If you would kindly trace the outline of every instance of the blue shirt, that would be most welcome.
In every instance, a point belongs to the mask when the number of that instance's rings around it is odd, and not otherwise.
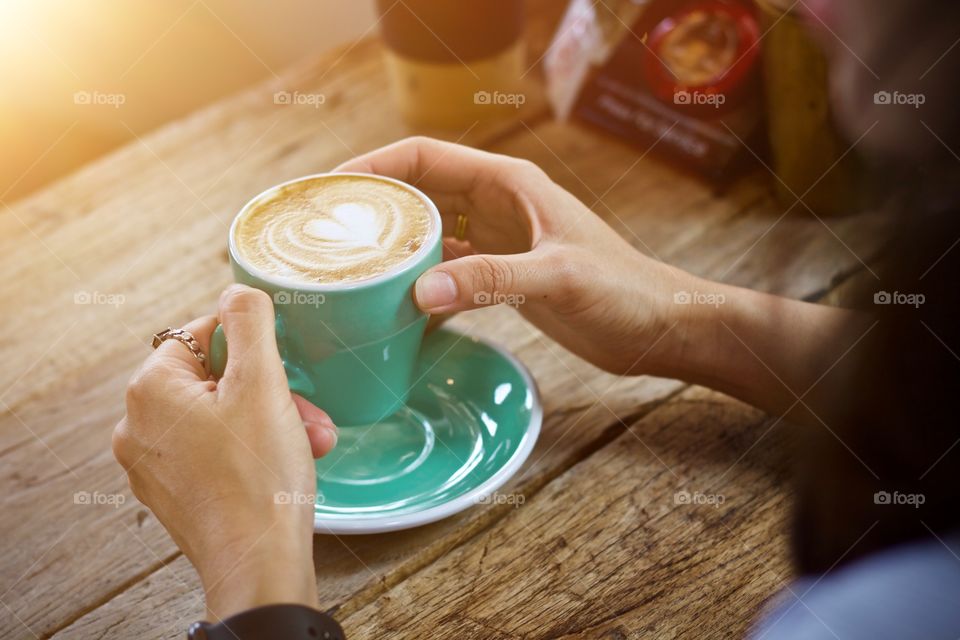
[[[957,640],[960,636],[960,533],[938,539],[933,537],[928,541],[910,543],[879,552],[820,576],[806,577],[795,581],[774,598],[751,635],[752,640],[829,640],[942,639]]]

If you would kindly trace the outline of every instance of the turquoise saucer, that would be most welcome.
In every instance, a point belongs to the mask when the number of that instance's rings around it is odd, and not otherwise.
[[[431,333],[424,341],[406,409],[374,425],[341,427],[338,445],[330,454],[316,462],[317,482],[315,529],[316,533],[357,534],[391,531],[420,526],[449,516],[487,499],[515,473],[531,452],[541,427],[542,411],[538,390],[528,370],[506,350],[479,339],[442,329]]]

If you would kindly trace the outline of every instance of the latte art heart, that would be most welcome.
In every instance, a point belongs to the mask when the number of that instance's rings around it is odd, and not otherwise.
[[[350,203],[335,205],[327,218],[321,218],[310,220],[305,224],[304,233],[320,242],[358,246],[381,246],[380,235],[384,226],[384,221],[376,211],[361,204]]]
[[[235,233],[237,247],[243,257],[266,273],[314,283],[354,282],[375,276],[399,265],[417,252],[431,231],[432,221],[430,210],[419,196],[399,185],[379,179],[356,176],[322,176],[287,185],[256,204],[239,220]]]

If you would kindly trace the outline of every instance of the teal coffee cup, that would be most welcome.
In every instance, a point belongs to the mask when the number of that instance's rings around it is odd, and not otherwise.
[[[306,176],[270,188],[249,201],[237,215],[231,227],[228,241],[229,257],[236,281],[266,291],[274,302],[277,342],[291,389],[327,412],[338,426],[373,424],[397,412],[406,403],[428,317],[415,306],[412,288],[420,274],[441,261],[441,221],[436,206],[418,189],[394,179],[369,174],[338,173]],[[351,176],[394,183],[423,200],[432,219],[427,236],[414,254],[387,271],[359,281],[344,283],[311,283],[263,272],[245,259],[237,247],[236,234],[238,223],[249,211],[284,188],[299,182],[342,176]],[[222,329],[218,326],[211,343],[211,368],[215,377],[221,376],[226,364],[228,348]]]

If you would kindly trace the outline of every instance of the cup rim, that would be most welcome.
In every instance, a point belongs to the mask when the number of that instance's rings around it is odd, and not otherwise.
[[[417,187],[392,177],[362,172],[323,172],[300,176],[272,186],[262,191],[247,201],[235,216],[230,226],[228,238],[228,249],[231,259],[248,273],[269,284],[282,288],[306,291],[328,292],[360,289],[390,280],[415,268],[426,254],[433,250],[435,243],[439,242],[442,232],[442,221],[435,203]],[[272,194],[288,185],[314,179],[340,176],[370,178],[392,183],[410,191],[426,204],[432,220],[432,228],[422,246],[413,254],[393,269],[368,278],[352,282],[340,283],[311,283],[264,272],[256,267],[240,255],[236,242],[236,228],[240,220],[250,208]]]

